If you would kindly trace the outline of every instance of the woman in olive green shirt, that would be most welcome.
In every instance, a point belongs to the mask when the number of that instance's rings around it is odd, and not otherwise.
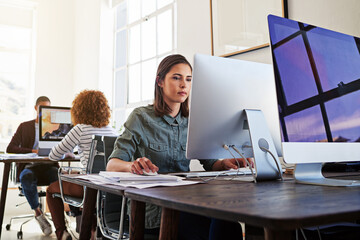
[[[189,166],[190,160],[185,157],[189,111],[188,98],[190,93],[192,76],[192,68],[189,62],[181,55],[175,54],[167,57],[163,59],[158,68],[155,84],[155,97],[154,104],[144,107],[139,107],[133,111],[124,125],[125,129],[122,135],[118,137],[113,151],[107,166],[107,171],[114,171],[129,172],[140,174],[151,171],[160,173],[189,171]],[[235,159],[213,160],[200,160],[205,170],[225,170],[238,167]],[[160,224],[160,208],[153,205],[147,205],[146,209],[145,228],[150,229],[157,228]],[[237,159],[241,166],[245,166],[245,160]],[[191,228],[198,228],[198,226],[194,226]],[[190,237],[194,240],[194,235]],[[241,230],[240,225],[236,224]]]

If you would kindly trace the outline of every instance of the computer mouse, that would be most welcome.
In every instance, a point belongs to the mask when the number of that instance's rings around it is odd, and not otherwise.
[[[146,176],[154,176],[159,174],[156,172],[148,171],[150,172],[143,171],[143,175]]]

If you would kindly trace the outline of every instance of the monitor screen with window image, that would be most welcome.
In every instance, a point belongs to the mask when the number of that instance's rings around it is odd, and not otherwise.
[[[324,178],[321,171],[323,163],[359,161],[360,157],[360,47],[360,38],[336,32],[304,23],[276,16],[269,15],[268,20],[275,77],[282,139],[282,146],[284,161],[288,163],[296,164],[295,177],[299,182],[340,186],[349,186],[360,185],[355,181],[337,181]]]
[[[46,106],[40,106],[39,111],[39,155],[42,156],[48,155],[52,147],[56,145],[60,141],[63,139],[66,134],[70,131],[72,127],[71,118],[70,107]]]

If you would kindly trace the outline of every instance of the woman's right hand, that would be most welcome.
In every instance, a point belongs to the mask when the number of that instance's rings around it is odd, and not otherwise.
[[[145,171],[148,172],[153,171],[151,172],[156,172],[160,169],[158,167],[151,162],[148,158],[144,157],[136,159],[134,162],[133,161],[130,167],[130,172],[135,174],[139,174],[142,175],[144,170]]]

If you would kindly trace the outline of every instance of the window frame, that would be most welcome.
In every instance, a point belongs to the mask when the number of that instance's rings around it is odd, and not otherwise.
[[[119,1],[115,7],[114,22],[115,20],[114,29],[114,51],[113,64],[114,68],[113,73],[113,100],[112,104],[113,114],[113,126],[117,129],[121,128],[126,119],[133,109],[138,107],[147,105],[153,103],[153,99],[142,99],[143,95],[142,91],[143,87],[142,64],[150,60],[156,60],[156,67],[164,57],[170,54],[176,53],[177,46],[176,37],[177,32],[176,29],[176,0],[174,0],[170,3],[139,19],[129,24],[128,21],[128,11],[126,11],[126,25],[120,28],[117,28],[117,7],[125,2],[127,8],[128,4],[128,0],[122,0],[124,1]],[[163,13],[170,10],[172,14],[172,49],[164,53],[158,54],[158,22],[157,17]],[[142,23],[154,18],[155,18],[156,37],[156,50],[155,55],[145,59],[141,58],[143,53],[141,43],[143,37],[142,34]],[[140,64],[140,83],[139,88],[140,101],[134,102],[129,102],[129,85],[130,87],[129,68],[138,64]],[[140,26],[140,58],[138,61],[130,63],[129,60],[129,55],[130,29],[136,26]],[[116,66],[117,50],[117,45],[116,47],[118,33],[125,30],[126,32],[126,65],[118,67]],[[124,85],[125,89],[122,89],[121,92],[116,92],[117,73],[121,71],[125,71],[126,81]],[[116,94],[122,94],[122,100],[126,103],[119,106],[117,106],[116,101]],[[117,114],[120,114],[120,121],[117,122]],[[140,7],[142,7],[142,1],[140,1]]]

